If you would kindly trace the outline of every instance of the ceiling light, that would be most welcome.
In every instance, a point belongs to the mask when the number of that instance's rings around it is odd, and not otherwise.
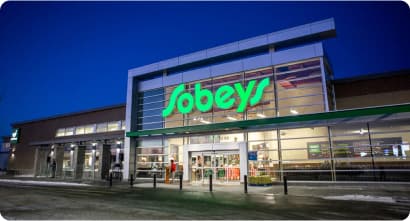
[[[262,113],[257,113],[256,115],[261,118],[265,118],[267,116]]]
[[[200,122],[206,124],[210,124],[211,122],[206,120],[202,120],[201,118]]]
[[[237,119],[233,117],[229,116],[226,117],[226,118],[233,121],[236,121]]]
[[[290,111],[292,114],[297,115],[298,113],[299,112],[293,109],[290,110]]]

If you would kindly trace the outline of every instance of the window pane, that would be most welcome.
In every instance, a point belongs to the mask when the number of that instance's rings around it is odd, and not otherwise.
[[[76,135],[84,134],[84,128],[85,130],[84,126],[78,126],[80,127],[76,127],[75,132]]]
[[[74,135],[74,127],[70,127],[72,128],[66,128],[65,132],[65,136],[69,136]]]
[[[96,132],[95,131],[95,124],[91,124],[93,125],[89,125],[85,126],[85,134],[88,134]]]
[[[65,136],[65,128],[61,128],[57,130],[56,135],[57,137],[64,136]]]
[[[120,130],[121,125],[121,121],[116,121],[112,122],[109,122],[108,125],[108,131],[113,131]]]
[[[107,123],[100,123],[96,125],[98,126],[97,127],[96,132],[106,132],[107,130]]]

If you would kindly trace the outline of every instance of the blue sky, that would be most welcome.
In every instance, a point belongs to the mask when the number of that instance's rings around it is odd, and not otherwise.
[[[324,46],[336,78],[341,78],[410,68],[410,17],[409,8],[404,2],[339,2],[335,3],[319,2],[181,2],[124,2],[120,3],[104,2],[9,2],[2,5],[0,12],[0,135],[10,135],[10,123],[116,104],[125,103],[126,91],[127,70],[140,66],[204,49],[283,29],[332,17],[335,19],[337,37],[325,41]]]

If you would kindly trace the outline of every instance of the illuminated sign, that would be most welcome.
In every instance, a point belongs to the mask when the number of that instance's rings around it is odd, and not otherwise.
[[[176,105],[179,112],[183,114],[190,113],[195,106],[199,111],[204,112],[210,111],[214,103],[215,103],[218,108],[223,109],[228,109],[232,108],[236,100],[234,96],[236,92],[239,98],[239,103],[236,112],[240,113],[244,112],[248,104],[252,106],[256,105],[262,99],[264,90],[270,83],[270,78],[263,78],[257,86],[253,97],[251,97],[253,89],[255,88],[256,80],[250,80],[246,88],[243,87],[241,83],[236,83],[232,86],[228,85],[223,85],[216,90],[215,95],[209,89],[201,89],[201,83],[196,83],[194,87],[194,96],[187,92],[183,93],[185,89],[185,84],[181,84],[175,88],[170,97],[169,105],[162,111],[162,116],[165,118],[172,114]]]
[[[12,130],[12,135],[10,139],[10,142],[14,144],[18,143],[19,142],[20,130],[19,128],[16,128]]]

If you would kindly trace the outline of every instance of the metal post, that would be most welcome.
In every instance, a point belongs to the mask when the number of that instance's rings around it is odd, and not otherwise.
[[[209,189],[211,193],[212,191],[212,175],[213,174],[209,175]]]
[[[182,182],[183,178],[182,174],[180,174],[179,179],[180,179],[179,182],[180,185],[179,186],[180,190],[182,190]]]
[[[155,190],[156,186],[156,174],[154,174],[153,183],[153,187]]]
[[[248,191],[247,185],[248,187],[247,182],[247,175],[244,175],[244,193],[247,193]]]
[[[109,186],[112,187],[112,172],[110,172],[109,181]]]
[[[133,174],[131,174],[130,177],[130,186],[132,189],[133,185]]]
[[[287,183],[287,177],[285,176],[283,177],[284,181],[284,193],[286,196],[288,192]]]

